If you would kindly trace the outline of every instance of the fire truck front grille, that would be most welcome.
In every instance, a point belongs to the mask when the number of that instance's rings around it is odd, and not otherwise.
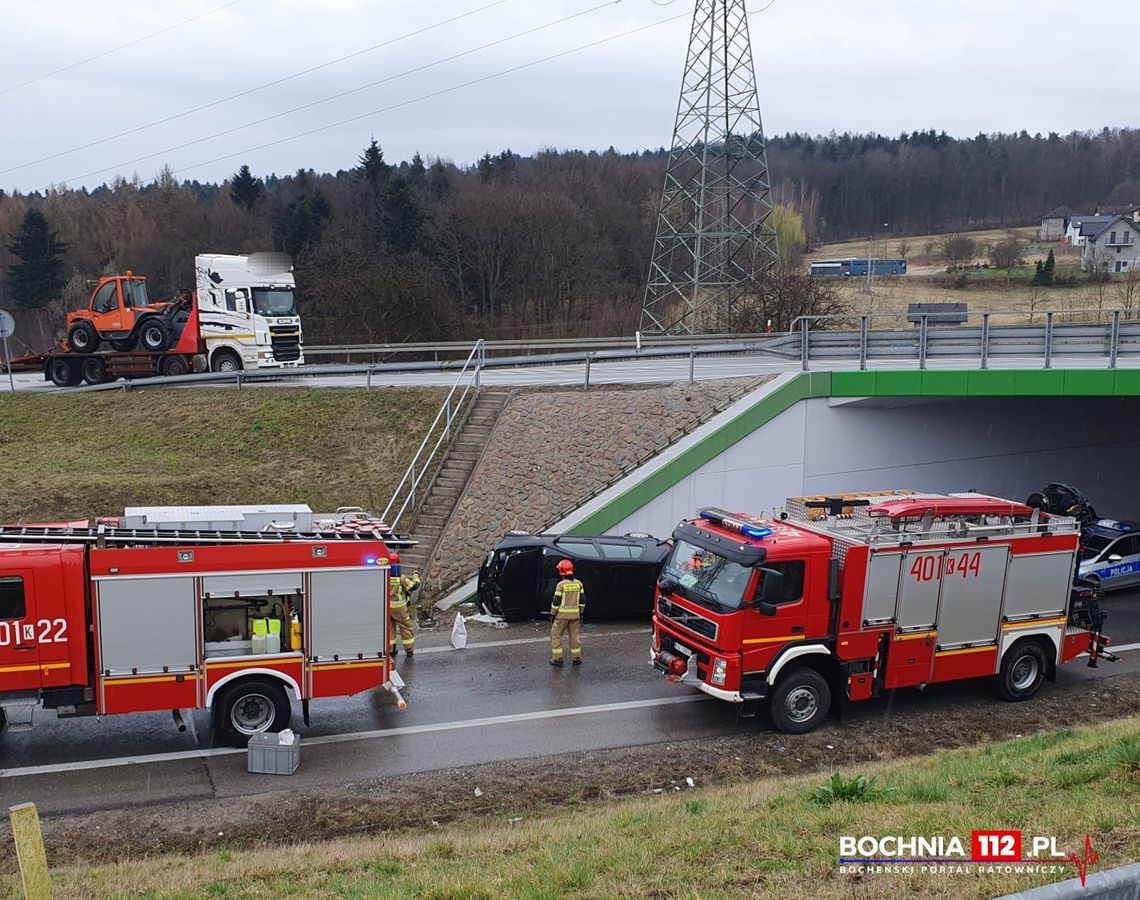
[[[710,655],[668,636],[663,636],[661,640],[661,649],[674,654],[687,657],[693,655],[698,665],[698,673],[703,675],[709,664],[710,660]]]
[[[296,326],[282,326],[278,327],[270,326],[270,335],[274,357],[277,361],[286,362],[297,360],[301,354],[300,332]]]
[[[672,603],[663,597],[659,602],[658,611],[662,616],[678,626],[712,640],[716,640],[717,632],[717,627],[716,623],[697,614]]]

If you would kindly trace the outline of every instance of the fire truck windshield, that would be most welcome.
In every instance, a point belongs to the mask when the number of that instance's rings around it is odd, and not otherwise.
[[[752,573],[751,569],[730,561],[708,550],[678,539],[663,567],[660,580],[674,586],[684,596],[700,604],[729,611],[741,608]]]

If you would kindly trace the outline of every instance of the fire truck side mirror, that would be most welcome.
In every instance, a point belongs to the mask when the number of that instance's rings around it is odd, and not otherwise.
[[[761,601],[756,604],[755,608],[763,615],[768,616],[775,616],[777,612],[777,606],[769,602]]]

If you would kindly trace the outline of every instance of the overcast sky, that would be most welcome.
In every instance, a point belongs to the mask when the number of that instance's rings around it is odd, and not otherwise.
[[[392,162],[416,153],[466,163],[506,147],[525,154],[544,147],[635,150],[669,143],[694,0],[502,0],[481,12],[230,102],[48,161],[24,164],[142,126],[489,5],[488,0],[228,0],[134,0],[0,0],[0,187],[30,191],[55,183],[95,186],[118,175],[150,177],[167,163],[183,178],[222,180],[245,162],[257,173],[349,169],[373,133]],[[898,131],[933,128],[961,136],[996,131],[1063,132],[1140,124],[1136,13],[1129,4],[1103,7],[1095,16],[1076,0],[789,0],[750,0],[753,45],[766,132]],[[427,95],[676,16],[673,21],[501,77],[424,99]],[[184,144],[383,79],[384,83],[189,147]],[[409,71],[592,8],[575,19],[407,75]],[[261,145],[376,111],[356,121],[260,149]],[[107,55],[47,77],[38,77],[107,51]]]

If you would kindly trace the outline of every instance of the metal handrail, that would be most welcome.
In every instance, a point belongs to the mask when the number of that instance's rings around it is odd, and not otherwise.
[[[394,530],[409,506],[415,504],[417,488],[424,477],[431,469],[432,463],[444,442],[451,439],[453,421],[473,388],[477,392],[480,386],[480,376],[485,363],[485,342],[481,338],[475,344],[459,372],[449,392],[388,504],[380,517]],[[444,426],[426,459],[421,460],[431,438],[442,420]],[[404,493],[404,500],[394,518],[389,520],[388,515]],[[462,384],[463,390],[453,408],[452,401]]]

